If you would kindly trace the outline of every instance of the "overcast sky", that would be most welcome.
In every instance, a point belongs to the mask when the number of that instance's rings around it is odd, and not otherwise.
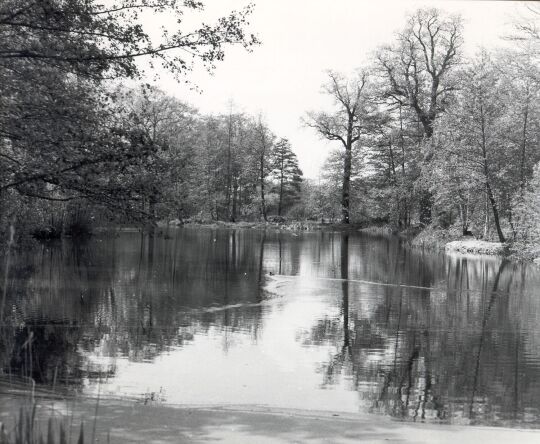
[[[261,113],[276,136],[289,138],[306,177],[316,178],[328,152],[337,142],[321,141],[312,130],[302,127],[300,119],[309,110],[317,110],[328,106],[328,99],[321,94],[321,85],[325,80],[325,70],[330,69],[348,73],[366,64],[378,46],[393,41],[395,32],[404,27],[406,14],[420,7],[433,6],[451,13],[460,13],[464,18],[466,51],[471,54],[480,46],[493,47],[501,44],[500,37],[509,32],[509,26],[524,8],[520,2],[500,1],[441,1],[323,0],[254,0],[255,8],[251,18],[250,28],[263,42],[250,53],[238,48],[228,50],[224,61],[219,63],[212,76],[199,69],[190,78],[202,91],[198,94],[162,75],[158,83],[165,91],[191,103],[204,113],[228,112],[228,102],[232,99],[237,110],[255,114]],[[204,19],[247,5],[248,0],[209,0]]]

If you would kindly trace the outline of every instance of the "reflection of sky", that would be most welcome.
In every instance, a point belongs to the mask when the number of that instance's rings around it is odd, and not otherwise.
[[[373,335],[381,334],[385,341],[381,346],[374,344],[355,350],[354,361],[364,369],[366,377],[353,382],[349,361],[330,384],[324,384],[324,370],[340,351],[343,339],[341,329],[330,334],[337,335],[318,342],[308,340],[315,325],[323,319],[336,321],[339,329],[343,324],[341,309],[343,293],[341,280],[327,277],[329,273],[317,269],[318,262],[313,261],[314,253],[301,254],[296,276],[281,276],[270,279],[266,287],[274,296],[262,303],[262,321],[256,335],[246,329],[226,327],[217,322],[205,331],[196,331],[193,338],[180,347],[173,347],[148,362],[134,362],[124,357],[115,358],[115,375],[100,387],[101,396],[137,398],[143,400],[154,395],[153,399],[179,405],[221,405],[232,404],[263,405],[273,407],[353,412],[370,407],[374,397],[378,398],[384,375],[379,369],[389,369],[396,359],[406,359],[408,351],[399,351],[406,339],[400,331],[399,339],[378,328],[374,321],[379,307],[384,306],[386,297],[397,298],[400,290],[408,303],[420,302],[426,292],[416,286],[406,288],[393,286],[390,282],[368,282],[352,278],[348,284],[349,294],[350,330],[354,329],[353,314],[359,319],[370,320]],[[431,303],[444,308],[448,296],[443,281],[439,281],[436,288],[428,292]],[[423,356],[419,356],[417,362],[417,376],[413,390],[421,394],[426,381],[423,375],[426,365]],[[474,288],[468,309],[481,314],[487,300],[479,296],[478,290]],[[525,341],[525,355],[533,361],[538,358],[529,354],[532,337]],[[99,354],[90,357],[91,362],[105,364],[109,361]],[[86,394],[96,394],[98,387],[94,382],[86,386]],[[537,314],[527,313],[521,319],[527,325]],[[471,276],[482,275],[482,268],[470,268]],[[229,309],[244,311],[248,305],[237,304]],[[453,413],[455,421],[467,413],[463,411]],[[362,265],[351,260],[350,269],[358,268]],[[429,411],[427,416],[436,419],[434,411]],[[448,288],[454,288],[456,284],[453,280]],[[476,404],[480,405],[485,401],[479,398]],[[378,376],[371,380],[367,374]],[[215,307],[201,310],[214,311]],[[473,335],[479,334],[473,327]],[[102,347],[104,356],[108,352]],[[476,321],[481,322],[482,314]]]
[[[176,404],[251,404],[319,410],[358,411],[358,395],[353,391],[347,390],[345,379],[329,390],[321,388],[322,377],[317,371],[320,363],[328,360],[335,347],[329,345],[321,346],[305,346],[298,340],[298,332],[310,330],[316,320],[326,316],[339,316],[338,308],[329,304],[327,298],[319,296],[310,299],[289,295],[287,300],[267,307],[263,317],[263,329],[257,339],[238,331],[233,332],[213,327],[205,334],[197,334],[193,340],[182,347],[172,349],[156,358],[153,362],[131,362],[125,358],[116,358],[116,376],[102,384],[100,391],[103,396],[141,396],[152,392],[161,393],[166,402]],[[94,393],[98,388],[93,384],[86,389]],[[224,347],[225,340],[230,346]]]
[[[34,273],[24,274],[19,283],[18,317],[30,326],[52,321],[36,343],[51,380],[58,362],[81,369],[84,394],[98,394],[98,374],[105,380],[99,389],[102,396],[155,400],[184,405],[251,404],[293,408],[345,411],[369,410],[403,417],[399,399],[408,399],[405,414],[416,415],[422,399],[427,399],[426,416],[436,420],[439,412],[468,421],[474,393],[474,412],[485,424],[503,419],[511,421],[539,418],[540,368],[540,300],[537,296],[540,269],[511,263],[503,268],[501,259],[438,255],[401,247],[395,239],[325,233],[290,234],[249,230],[173,230],[173,241],[163,238],[141,241],[141,236],[121,235],[112,249],[103,244],[92,244],[82,250],[63,250],[39,258]],[[344,331],[344,306],[348,306],[349,348]],[[346,253],[348,266],[345,271],[340,262]],[[65,373],[75,377],[72,383],[78,387],[77,373]],[[340,278],[345,274],[349,278],[346,285]],[[423,398],[427,386],[431,387],[427,398]],[[68,344],[78,345],[76,354]]]

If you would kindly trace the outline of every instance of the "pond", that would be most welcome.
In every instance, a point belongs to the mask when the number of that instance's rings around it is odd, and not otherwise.
[[[244,229],[180,228],[160,231],[154,236],[126,231],[113,236],[100,236],[83,243],[52,244],[12,257],[8,278],[0,350],[0,391],[24,396],[31,387],[38,393],[53,393],[66,397],[96,397],[180,406],[251,405],[323,411],[371,413],[414,421],[540,428],[540,268],[491,257],[451,256],[409,248],[399,238],[335,232],[293,233]]]

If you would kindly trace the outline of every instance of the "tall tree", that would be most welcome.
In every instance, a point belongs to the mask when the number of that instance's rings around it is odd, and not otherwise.
[[[350,224],[350,199],[353,146],[360,139],[362,132],[366,130],[368,120],[373,112],[373,107],[367,95],[367,86],[368,76],[367,72],[362,72],[353,78],[347,79],[338,73],[328,72],[329,82],[323,86],[323,91],[333,99],[336,109],[332,112],[309,113],[304,121],[307,126],[315,129],[321,137],[331,140],[340,141],[345,150],[345,155],[343,161],[342,192],[341,202],[342,210],[342,223]]]
[[[422,126],[425,138],[429,140],[433,136],[435,119],[446,107],[450,94],[457,88],[451,73],[461,61],[462,33],[462,19],[458,16],[444,16],[436,9],[420,9],[410,17],[406,27],[398,36],[398,42],[394,45],[381,48],[377,55],[377,62],[387,80],[386,96],[396,102],[412,108]],[[431,198],[424,188],[420,210],[420,222],[425,225],[431,223]],[[425,144],[424,162],[427,166],[432,155],[432,147],[429,142]]]
[[[277,183],[273,188],[278,194],[278,215],[282,215],[284,208],[289,207],[299,196],[302,179],[302,172],[298,165],[297,155],[292,150],[290,143],[287,139],[280,139],[276,144],[273,151],[273,174]]]
[[[267,211],[265,190],[266,188],[266,181],[271,169],[268,164],[269,157],[273,144],[274,137],[262,120],[260,116],[259,117],[255,127],[256,135],[256,140],[254,144],[254,150],[256,157],[256,164],[258,167],[258,179],[260,191],[260,198],[261,202],[260,206],[261,216],[265,222],[267,219]]]
[[[515,152],[517,161],[513,163],[512,174],[522,196],[527,183],[527,179],[531,177],[533,167],[538,160],[539,153],[537,149],[540,130],[540,107],[539,103],[540,93],[540,69],[530,45],[504,52],[495,60],[499,76],[504,84],[504,88],[507,92],[506,97],[507,118],[505,124],[507,131],[503,134],[511,150]]]
[[[448,94],[455,89],[455,85],[450,76],[451,72],[459,63],[461,58],[462,34],[462,19],[458,16],[445,17],[436,9],[420,9],[410,17],[407,26],[398,36],[398,44],[381,48],[377,56],[377,61],[388,81],[387,96],[414,109],[423,127],[426,137],[430,138],[433,134],[433,126],[436,118],[446,105]]]
[[[532,178],[528,183],[516,211],[517,215],[516,220],[518,227],[517,234],[520,241],[533,241],[537,246],[540,242],[540,162],[534,167]]]
[[[182,203],[185,199],[185,191],[180,184],[186,179],[188,174],[187,167],[193,154],[196,142],[195,129],[196,111],[188,105],[156,88],[152,87],[144,87],[137,90],[129,90],[122,94],[129,115],[127,117],[132,125],[139,128],[148,136],[155,148],[151,155],[147,156],[138,168],[133,170],[133,178],[126,186],[133,187],[139,191],[142,206],[146,205],[149,213],[153,218],[164,217],[170,215],[176,218],[182,218]]]
[[[501,224],[501,207],[502,197],[506,194],[509,184],[505,179],[505,170],[507,166],[506,154],[506,146],[502,132],[504,131],[505,107],[507,90],[490,56],[484,50],[462,75],[462,87],[456,105],[441,124],[441,129],[445,134],[445,145],[447,152],[457,155],[463,165],[467,167],[470,178],[476,178],[478,190],[483,190],[492,212],[495,226],[499,240],[504,243],[506,239]],[[443,187],[447,184],[438,184]]]
[[[374,119],[370,134],[363,138],[364,156],[368,171],[373,172],[368,177],[364,178],[364,182],[370,182],[370,190],[367,197],[371,200],[368,210],[372,217],[385,220],[396,226],[405,227],[410,224],[411,216],[411,211],[414,201],[413,185],[418,175],[417,166],[419,162],[418,133],[414,120],[413,111],[399,102],[388,104],[385,99],[381,99],[383,111],[378,118]],[[379,98],[380,91],[376,92]]]

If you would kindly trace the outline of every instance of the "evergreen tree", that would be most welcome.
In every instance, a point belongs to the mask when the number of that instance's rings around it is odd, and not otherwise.
[[[303,172],[299,168],[296,154],[292,151],[291,146],[288,140],[282,138],[275,145],[273,153],[273,176],[276,182],[272,190],[278,194],[278,215],[282,215],[284,209],[290,208],[299,198]]]

